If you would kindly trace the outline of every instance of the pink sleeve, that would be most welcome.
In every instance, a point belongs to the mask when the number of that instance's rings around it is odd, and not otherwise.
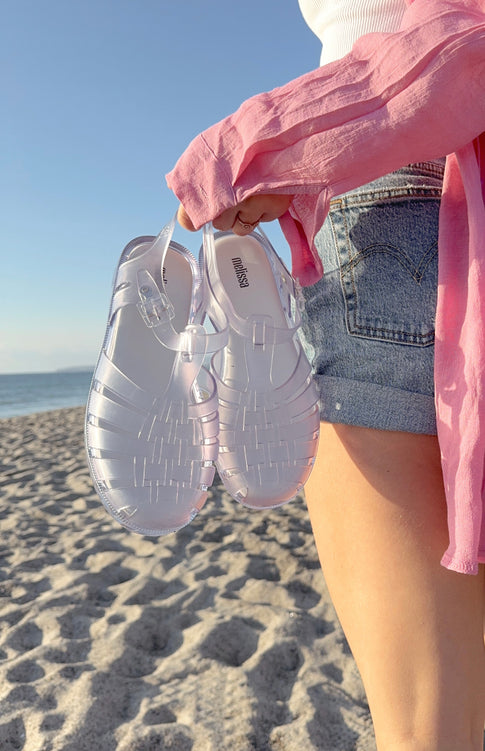
[[[295,196],[289,213],[282,218],[282,226],[292,248],[294,273],[304,283],[312,283],[321,272],[314,251],[313,239],[327,212],[329,199],[406,164],[441,157],[457,150],[485,130],[485,0],[415,0],[405,13],[401,30],[390,34],[370,34],[360,38],[349,55],[307,74],[282,87],[247,100],[238,111],[198,136],[189,146],[167,178],[169,187],[174,191],[197,228],[254,193],[287,193]]]

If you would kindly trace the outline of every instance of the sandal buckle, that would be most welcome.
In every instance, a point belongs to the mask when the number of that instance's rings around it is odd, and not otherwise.
[[[137,307],[144,321],[148,327],[152,328],[173,319],[175,315],[174,307],[165,293],[161,293],[149,273],[145,272],[139,272],[138,285],[138,289],[140,300]]]

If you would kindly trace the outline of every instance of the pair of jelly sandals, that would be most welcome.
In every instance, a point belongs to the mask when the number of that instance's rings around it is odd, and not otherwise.
[[[189,251],[172,240],[175,218],[155,237],[140,237],[129,243],[123,251],[116,272],[107,329],[88,397],[85,430],[89,467],[96,490],[108,512],[127,529],[146,535],[163,535],[186,526],[204,506],[216,467],[227,490],[237,501],[251,508],[272,508],[291,500],[302,488],[311,472],[318,444],[319,422],[318,398],[309,365],[297,337],[300,320],[300,297],[293,279],[263,233],[255,231],[242,239],[230,232],[213,233],[211,225],[204,227],[199,263]]]

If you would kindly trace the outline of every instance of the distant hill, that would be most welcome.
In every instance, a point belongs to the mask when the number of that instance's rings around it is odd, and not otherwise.
[[[57,369],[55,372],[60,373],[91,373],[94,371],[95,365],[89,366],[76,366]]]

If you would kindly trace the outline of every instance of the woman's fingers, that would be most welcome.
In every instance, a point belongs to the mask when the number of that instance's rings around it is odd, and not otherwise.
[[[185,229],[191,231],[195,231],[195,228],[187,213],[182,205],[179,206],[177,213],[177,219],[180,225]]]
[[[226,231],[232,229],[234,224],[236,221],[239,209],[239,205],[223,212],[217,217],[212,222],[214,227],[219,230]]]
[[[258,223],[272,221],[283,215],[288,209],[292,200],[292,196],[276,194],[262,194],[252,196],[242,202],[232,209],[225,212],[214,220],[213,224],[218,229],[231,229],[236,234],[242,236],[249,234]],[[222,224],[225,226],[218,226]]]
[[[288,195],[274,194],[260,194],[249,197],[235,206],[226,210],[213,220],[213,224],[216,229],[224,231],[231,230],[236,234],[242,236],[249,234],[259,222],[269,222],[280,217],[288,210],[293,197]],[[187,230],[194,231],[195,227],[181,204],[177,216],[179,223]]]

